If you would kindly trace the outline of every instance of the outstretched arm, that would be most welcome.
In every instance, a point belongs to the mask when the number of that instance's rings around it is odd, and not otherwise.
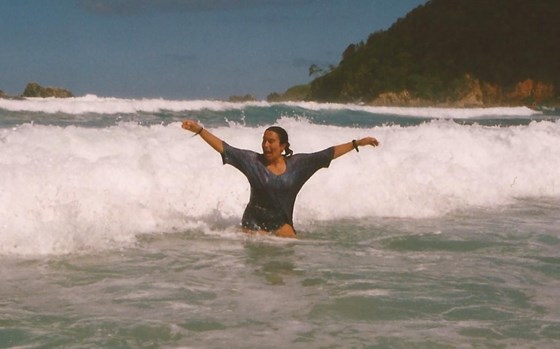
[[[379,145],[378,140],[373,137],[366,137],[361,139],[338,145],[334,146],[334,153],[333,160],[355,149],[358,151],[358,147],[363,146],[370,145],[375,147]]]
[[[199,136],[214,149],[220,153],[224,153],[223,141],[204,128],[195,121],[193,120],[185,120],[182,124],[182,128],[192,132]]]

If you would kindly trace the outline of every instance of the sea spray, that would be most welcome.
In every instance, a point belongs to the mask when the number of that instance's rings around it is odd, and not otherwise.
[[[399,126],[380,127],[369,130],[317,130],[317,133],[339,142],[345,141],[354,135],[362,136],[367,133],[373,134],[381,140],[382,146],[334,161],[329,170],[318,174],[300,194],[298,204],[306,208],[298,212],[312,211],[314,215],[303,216],[304,220],[320,217],[321,219],[369,217],[421,217],[440,216],[453,211],[475,207],[497,207],[512,203],[516,198],[531,197],[557,197],[560,193],[559,167],[560,163],[560,124],[547,122],[509,128],[473,126],[462,126],[450,121],[434,121],[415,127],[403,128]]]
[[[145,125],[122,122],[107,127],[93,128],[23,124],[16,127],[0,129],[0,211],[2,215],[0,226],[0,254],[23,254],[62,253],[127,246],[135,242],[138,234],[181,231],[194,228],[235,230],[249,196],[249,187],[243,175],[230,166],[222,166],[220,156],[200,139],[181,129],[179,123]],[[332,162],[329,169],[320,170],[303,188],[297,200],[294,215],[296,227],[309,228],[313,222],[347,219],[395,217],[414,218],[440,217],[453,212],[475,208],[500,208],[522,198],[558,198],[560,194],[560,122],[542,121],[511,127],[463,125],[450,120],[435,120],[410,127],[389,125],[366,128],[315,124],[304,118],[283,117],[269,122],[279,124],[289,130],[292,147],[296,152],[310,152],[371,134],[381,141],[380,148],[367,147]],[[213,132],[233,146],[259,151],[263,128],[231,122],[225,126],[212,128]]]

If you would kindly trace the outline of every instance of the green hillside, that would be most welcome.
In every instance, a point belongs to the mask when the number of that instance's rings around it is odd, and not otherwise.
[[[342,61],[329,71],[311,82],[307,88],[297,88],[306,94],[299,94],[298,99],[334,102],[361,102],[377,104],[450,104],[461,102],[465,105],[532,104],[557,104],[559,99],[560,79],[560,0],[431,0],[413,10],[386,30],[371,34],[366,42],[351,44],[342,54]],[[276,93],[275,98],[285,97]]]

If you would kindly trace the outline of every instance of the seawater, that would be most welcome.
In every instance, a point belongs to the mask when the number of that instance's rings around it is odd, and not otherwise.
[[[51,99],[0,100],[0,348],[226,348],[558,348],[560,343],[560,115],[555,109],[545,113],[525,108],[390,108],[332,104],[251,102],[239,104],[213,101],[132,100],[87,96],[63,100]],[[382,142],[379,148],[362,148],[332,162],[330,168],[318,172],[303,188],[296,203],[294,218],[299,240],[246,236],[239,230],[239,221],[250,192],[245,178],[232,167],[222,166],[220,157],[202,141],[179,127],[183,118],[194,118],[232,145],[259,151],[263,128],[275,124],[287,128],[294,152],[310,152],[371,134]]]

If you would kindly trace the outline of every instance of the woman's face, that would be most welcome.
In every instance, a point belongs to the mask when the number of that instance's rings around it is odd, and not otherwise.
[[[269,162],[273,161],[282,156],[282,152],[283,152],[287,144],[280,144],[280,140],[277,132],[266,130],[263,136],[262,145],[263,154],[266,160]]]

